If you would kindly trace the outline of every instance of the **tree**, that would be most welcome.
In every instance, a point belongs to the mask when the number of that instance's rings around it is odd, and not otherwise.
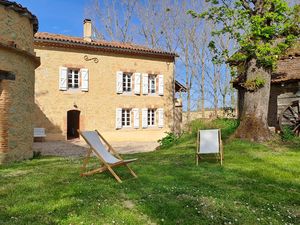
[[[93,0],[90,5],[90,6],[86,8],[86,13],[88,17],[92,17],[93,21],[96,21],[93,28],[93,32],[95,33],[97,39],[102,39],[118,41],[123,42],[131,42],[133,39],[133,33],[134,28],[133,23],[133,19],[135,12],[136,8],[137,0],[100,0]]]
[[[203,13],[198,14],[194,11],[188,11],[195,18],[203,18],[213,21],[217,27],[212,33],[213,35],[222,36],[229,33],[231,39],[237,42],[238,46],[237,52],[228,58],[228,50],[220,51],[215,48],[215,42],[210,42],[209,46],[215,50],[215,60],[224,60],[232,66],[237,66],[239,69],[239,84],[244,94],[243,110],[241,117],[240,125],[237,130],[235,136],[241,138],[259,141],[270,140],[270,135],[267,120],[271,80],[271,74],[276,68],[276,63],[279,57],[283,55],[288,48],[291,47],[300,35],[300,5],[289,6],[287,2],[283,0],[206,0],[212,3],[210,9]]]

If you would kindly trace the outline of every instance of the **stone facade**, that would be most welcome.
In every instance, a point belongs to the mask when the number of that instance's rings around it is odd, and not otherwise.
[[[15,74],[15,80],[0,79],[0,164],[3,163],[20,160],[32,157],[32,150],[33,134],[32,121],[34,101],[34,70],[39,64],[39,59],[35,57],[33,46],[33,36],[37,28],[37,19],[27,9],[13,3],[6,1],[0,1],[0,70],[9,72]],[[25,16],[20,14],[28,13]]]
[[[79,126],[79,130],[92,130],[97,129],[110,141],[155,141],[164,136],[166,131],[170,131],[173,129],[174,109],[174,57],[160,57],[155,55],[123,53],[116,51],[109,52],[96,49],[84,49],[73,47],[54,46],[42,41],[35,41],[35,48],[36,53],[41,59],[41,66],[36,70],[35,91],[35,116],[34,127],[42,127],[46,129],[47,140],[63,140],[67,139],[68,126],[68,112],[74,110],[78,112],[80,117]],[[128,93],[118,94],[116,91],[116,85],[117,81],[116,76],[117,71],[163,75],[164,90],[163,95],[155,94],[142,95],[142,76],[141,79],[141,94]],[[79,87],[77,90],[73,89],[63,90],[59,89],[59,75],[61,67],[71,68],[75,68],[79,70],[88,69],[88,91],[82,91]],[[138,129],[133,127],[133,118],[131,118],[131,126],[116,129],[116,108],[129,109],[138,109],[139,123]],[[157,112],[155,126],[142,128],[142,108],[153,109],[163,109],[163,127],[157,127]],[[134,90],[134,81],[132,80],[132,90]],[[130,116],[134,117],[132,111]]]

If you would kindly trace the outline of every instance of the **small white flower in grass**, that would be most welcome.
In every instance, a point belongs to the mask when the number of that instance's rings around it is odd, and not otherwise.
[[[256,219],[259,221],[262,219],[258,218]]]
[[[232,224],[229,220],[228,224]]]
[[[113,219],[112,223],[115,224],[115,221]]]
[[[161,221],[164,222],[164,219],[162,217]]]

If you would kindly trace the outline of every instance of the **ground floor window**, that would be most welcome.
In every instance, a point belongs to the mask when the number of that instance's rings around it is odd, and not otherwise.
[[[122,109],[122,126],[125,127],[131,127],[131,110],[129,109]]]
[[[155,111],[157,110],[153,109],[148,109],[148,126],[155,126],[156,125],[155,120]]]

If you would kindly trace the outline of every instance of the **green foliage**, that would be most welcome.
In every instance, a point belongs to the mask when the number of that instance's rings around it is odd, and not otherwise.
[[[216,119],[211,121],[203,120],[200,119],[198,120],[191,121],[189,125],[188,126],[192,136],[194,137],[198,136],[197,135],[198,130],[203,129],[221,129],[222,135],[222,139],[226,139],[229,138],[230,135],[234,133],[239,124],[239,121],[235,119]]]
[[[212,4],[208,11],[198,14],[190,9],[189,13],[195,18],[198,17],[213,21],[218,29],[213,31],[212,34],[220,36],[225,34],[229,34],[231,38],[239,45],[239,51],[230,58],[228,58],[228,49],[226,52],[218,50],[214,44],[210,44],[209,48],[214,48],[214,61],[220,62],[224,61],[235,62],[235,65],[247,62],[252,59],[257,59],[257,66],[261,66],[268,70],[274,70],[278,59],[300,36],[300,5],[296,5],[291,8],[285,0],[264,0],[262,4],[252,4],[253,1],[239,0],[228,1],[206,0]]]
[[[285,126],[283,127],[282,136],[282,140],[285,141],[291,141],[296,138],[295,134],[294,133],[290,127],[289,126]]]
[[[178,138],[175,133],[170,132],[166,132],[167,135],[166,136],[159,140],[158,139],[159,147],[162,148],[166,148],[171,146],[175,144]]]
[[[255,77],[254,79],[250,79],[243,83],[242,86],[243,87],[247,90],[250,91],[255,91],[264,86],[265,84],[265,79],[259,76]]]
[[[223,107],[222,110],[224,113],[224,117],[227,118],[231,118],[235,117],[235,109],[231,107]]]

